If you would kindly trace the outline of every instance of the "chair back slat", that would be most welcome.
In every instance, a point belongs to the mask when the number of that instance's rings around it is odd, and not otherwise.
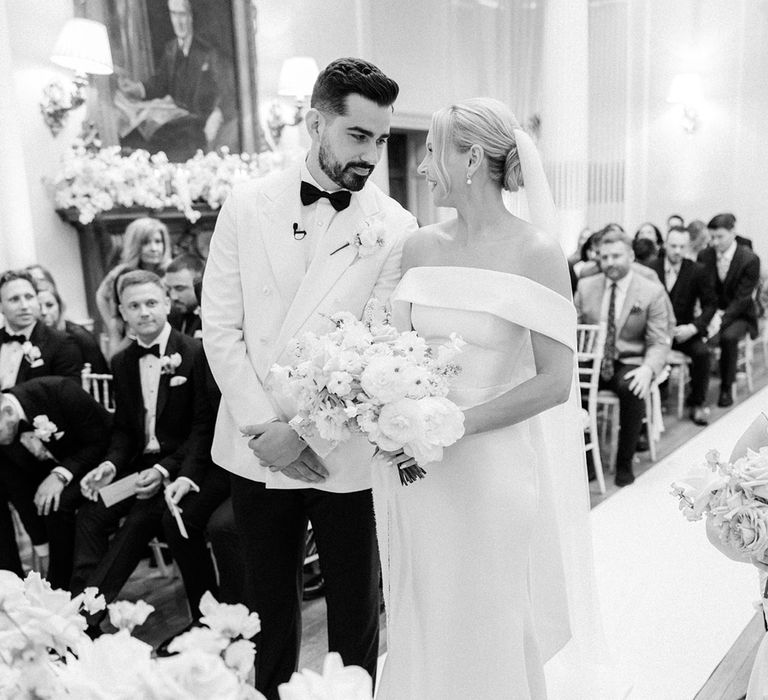
[[[100,374],[91,372],[91,367],[90,363],[85,363],[81,375],[81,384],[83,389],[87,392],[108,411],[115,412],[115,407],[112,386],[113,375],[104,373]]]
[[[596,399],[605,340],[605,324],[577,324],[578,373],[579,385],[582,392],[587,392],[588,403],[593,403]]]

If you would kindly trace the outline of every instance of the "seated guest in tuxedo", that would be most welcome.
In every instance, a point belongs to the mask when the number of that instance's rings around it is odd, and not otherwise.
[[[171,303],[171,312],[169,320],[172,327],[191,337],[202,338],[202,325],[199,310],[199,302],[195,292],[195,285],[201,282],[205,263],[200,257],[189,253],[185,253],[173,259],[166,269],[164,280]]]
[[[685,227],[689,234],[690,238],[688,257],[696,262],[699,252],[708,247],[710,242],[710,238],[708,230],[705,223],[702,220],[694,219]]]
[[[38,518],[43,518],[46,538],[50,546],[48,579],[55,588],[67,589],[71,578],[74,549],[76,509],[82,501],[79,485],[80,478],[102,460],[109,442],[111,415],[72,379],[52,376],[28,380],[0,394],[0,482],[20,516],[25,528],[34,532]],[[9,548],[11,560],[15,551],[14,533],[4,529],[0,534],[0,547],[3,553]],[[20,566],[7,567],[21,574]]]
[[[580,280],[575,299],[579,323],[606,324],[606,339],[601,371],[600,387],[617,393],[620,404],[620,423],[615,482],[617,486],[625,486],[634,482],[632,463],[642,425],[645,398],[655,377],[663,370],[671,344],[669,333],[670,320],[665,291],[661,285],[636,273],[632,265],[632,239],[622,232],[615,231],[604,234],[600,246],[600,261],[602,273]]]
[[[76,543],[72,589],[76,594],[88,586],[97,586],[109,602],[115,598],[145,552],[148,541],[159,532],[165,507],[163,484],[178,477],[185,477],[195,484],[201,483],[209,456],[213,427],[213,416],[206,392],[202,344],[172,329],[167,321],[170,303],[161,279],[150,271],[131,271],[121,277],[118,288],[119,308],[128,329],[137,338],[112,358],[116,408],[111,441],[104,461],[84,476],[80,483],[83,494],[92,501],[81,508],[77,517]],[[114,480],[138,472],[134,495],[109,507],[98,497],[99,490]],[[100,620],[91,617],[92,632]]]
[[[735,216],[729,212],[716,215],[708,224],[713,246],[700,252],[697,260],[703,264],[714,281],[720,320],[719,331],[710,341],[720,343],[720,390],[718,406],[727,407],[733,404],[732,387],[736,374],[738,343],[748,332],[755,338],[758,331],[755,295],[760,279],[760,260],[748,247],[738,243],[736,239]]]
[[[56,288],[45,288],[41,289],[38,284],[38,299],[41,310],[41,320],[50,328],[54,328],[65,333],[72,338],[77,345],[82,355],[84,362],[89,364],[93,373],[108,373],[109,369],[105,358],[95,337],[83,326],[65,319],[64,314],[65,306]]]
[[[710,411],[706,405],[710,365],[710,351],[706,344],[708,326],[717,309],[717,298],[714,288],[714,278],[705,266],[688,258],[690,236],[686,228],[674,227],[668,233],[664,256],[653,265],[672,302],[676,323],[673,333],[673,349],[681,352],[691,358],[691,386],[688,402],[693,422],[699,425],[708,425]]]
[[[6,389],[32,378],[51,375],[71,377],[79,382],[83,361],[81,352],[73,340],[64,333],[49,327],[39,320],[40,307],[34,282],[27,272],[10,270],[0,275],[0,310],[5,320],[5,325],[0,334],[0,389]]]

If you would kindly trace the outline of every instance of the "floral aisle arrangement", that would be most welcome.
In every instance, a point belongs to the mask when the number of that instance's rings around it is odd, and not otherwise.
[[[285,160],[281,154],[270,152],[259,154],[231,154],[227,148],[205,154],[200,151],[192,158],[184,163],[171,163],[163,152],[152,154],[144,150],[136,150],[128,155],[122,155],[120,147],[94,148],[79,138],[64,155],[61,169],[54,181],[54,196],[56,207],[62,209],[75,208],[79,213],[79,221],[84,225],[89,223],[100,213],[116,207],[145,207],[151,209],[176,208],[194,223],[201,214],[194,208],[195,204],[205,204],[217,210],[237,183],[257,177],[284,166]]]
[[[464,343],[453,333],[449,343],[433,351],[414,331],[399,333],[379,304],[369,302],[362,322],[348,312],[339,312],[330,317],[336,328],[325,335],[305,334],[291,343],[292,362],[287,365],[273,365],[270,375],[270,388],[286,393],[295,401],[298,411],[289,424],[314,447],[319,437],[326,449],[316,449],[322,456],[355,433],[362,434],[381,451],[392,452],[402,450],[416,461],[416,466],[399,469],[401,483],[408,484],[425,475],[423,465],[441,460],[444,448],[458,440],[464,433],[464,415],[447,397],[450,381],[460,370],[453,360]]]
[[[739,558],[762,560],[768,547],[768,447],[761,447],[759,451],[747,450],[747,454],[731,463],[723,460],[717,450],[711,450],[705,455],[705,460],[680,483],[673,483],[671,492],[679,501],[680,510],[688,520],[695,521],[706,517],[708,531],[716,536],[722,546]]]
[[[217,603],[208,592],[201,602],[203,625],[177,637],[168,649],[176,655],[165,658],[151,658],[152,647],[131,636],[134,627],[143,623],[154,608],[142,601],[135,603],[120,601],[107,606],[110,620],[119,631],[92,640],[84,633],[87,625],[83,612],[95,613],[105,609],[105,599],[92,588],[73,598],[68,592],[54,589],[34,571],[23,579],[8,571],[0,571],[0,696],[1,700],[70,698],[78,700],[210,700],[263,700],[263,696],[245,681],[254,663],[255,647],[250,640],[260,629],[259,617],[243,606]]]
[[[372,700],[372,680],[368,673],[362,668],[358,666],[344,666],[341,657],[338,653],[330,652],[324,660],[322,674],[307,669],[294,673],[288,683],[281,684],[278,689],[281,700]]]

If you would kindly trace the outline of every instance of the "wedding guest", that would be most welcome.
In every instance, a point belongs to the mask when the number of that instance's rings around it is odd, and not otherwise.
[[[128,328],[137,338],[113,358],[113,367],[116,408],[112,436],[104,461],[86,474],[80,482],[81,491],[91,502],[82,507],[77,515],[76,544],[72,588],[76,594],[88,586],[97,586],[109,602],[115,598],[146,550],[147,543],[159,531],[164,510],[163,484],[182,475],[196,484],[200,483],[209,457],[213,418],[207,394],[201,344],[172,329],[167,321],[170,305],[162,280],[150,271],[136,270],[121,276],[118,285],[119,309]],[[98,492],[113,481],[132,474],[138,475],[132,495],[108,508]],[[100,616],[89,619],[91,634],[97,634]]]
[[[618,395],[620,408],[620,423],[615,480],[616,486],[625,486],[635,482],[632,464],[644,415],[644,400],[650,389],[652,381],[663,371],[671,344],[669,309],[665,291],[659,283],[637,274],[632,264],[632,239],[618,230],[604,234],[600,246],[601,274],[580,280],[575,299],[579,323],[597,324],[604,323],[607,328],[604,355],[601,368],[600,388],[610,390]]]
[[[65,319],[64,314],[65,309],[64,304],[56,288],[42,289],[38,285],[38,299],[41,309],[41,319],[47,326],[64,332],[74,340],[80,350],[84,362],[90,364],[92,373],[108,373],[109,369],[107,363],[96,339],[87,329],[80,325]]]
[[[710,366],[710,351],[706,343],[709,324],[717,309],[717,298],[714,287],[714,279],[705,266],[689,259],[690,237],[687,228],[674,227],[668,232],[665,250],[665,255],[652,265],[671,300],[677,324],[673,331],[673,349],[681,352],[691,359],[690,381],[690,393],[687,400],[692,421],[699,425],[707,425],[709,420],[709,409],[706,405]]]
[[[581,260],[583,260],[583,247],[592,234],[592,232],[589,227],[585,227],[580,231],[574,251],[567,259],[570,264],[575,264]]]
[[[600,272],[598,257],[599,257],[599,244],[600,240],[606,231],[602,229],[591,234],[582,245],[580,255],[580,261],[574,264],[574,272],[578,278],[587,277],[596,274]]]
[[[677,214],[672,214],[668,216],[666,223],[667,231],[674,227],[685,227],[685,223],[684,219],[681,215]]]
[[[110,357],[129,343],[125,336],[125,324],[118,310],[117,284],[121,275],[132,270],[148,270],[162,276],[165,268],[171,259],[171,242],[167,227],[157,219],[149,217],[142,217],[131,222],[125,230],[120,261],[105,277],[96,291],[96,303],[108,336],[109,348],[108,353]]]
[[[213,450],[214,461],[232,472],[232,500],[247,570],[247,604],[262,617],[256,657],[256,686],[270,700],[277,700],[277,689],[297,668],[301,629],[300,581],[307,521],[311,520],[321,556],[326,588],[329,649],[340,653],[345,663],[359,665],[375,676],[378,656],[379,576],[369,465],[372,452],[363,444],[344,443],[322,460],[288,424],[293,408],[264,388],[270,366],[284,356],[290,339],[310,330],[321,333],[331,329],[327,317],[343,309],[359,317],[370,296],[386,300],[399,279],[403,237],[416,229],[415,218],[368,180],[389,138],[392,107],[400,88],[374,65],[358,58],[333,60],[317,77],[305,122],[311,139],[309,154],[296,166],[237,187],[222,206],[211,243],[203,285],[203,339],[211,368],[222,392]],[[347,245],[355,227],[375,211],[387,232],[384,243],[363,266],[351,264],[356,251]],[[253,437],[246,443],[242,431]]]
[[[720,390],[718,406],[727,407],[733,405],[732,385],[735,380],[739,341],[748,333],[755,338],[758,331],[755,295],[760,278],[760,260],[749,248],[737,242],[736,219],[732,213],[721,213],[712,218],[707,226],[712,239],[712,246],[700,252],[698,258],[715,281],[718,308],[719,330],[711,341],[720,346]]]
[[[32,264],[23,269],[31,276],[35,284],[36,289],[39,291],[46,289],[56,290],[57,287],[54,279],[51,273],[44,267],[38,264]]]
[[[659,229],[651,222],[645,222],[639,226],[634,236],[634,240],[638,240],[643,239],[652,241],[655,245],[657,250],[663,248],[664,244],[664,239]]]
[[[42,517],[50,559],[47,577],[53,587],[67,589],[71,578],[74,549],[76,510],[82,500],[78,480],[103,458],[109,441],[111,416],[104,408],[71,379],[60,377],[39,377],[19,384],[0,395],[0,483],[9,496],[27,530],[34,534]],[[13,530],[3,529],[0,535],[0,547],[4,550],[13,540]],[[12,568],[21,575],[20,568]]]
[[[686,228],[690,237],[690,243],[688,257],[695,261],[700,251],[704,249],[709,245],[710,241],[708,230],[705,223],[701,220],[695,219],[690,222]]]
[[[193,254],[185,253],[173,259],[166,268],[164,280],[171,303],[171,312],[169,319],[171,326],[182,333],[194,338],[202,338],[202,326],[199,308],[199,301],[195,291],[195,286],[201,283],[205,263],[203,259]]]
[[[74,341],[64,333],[48,326],[40,320],[40,307],[34,282],[27,272],[10,270],[0,275],[0,310],[5,320],[5,326],[0,332],[0,389],[6,389],[32,378],[51,375],[68,376],[79,381],[83,363],[82,354]]]
[[[651,267],[658,259],[659,253],[659,249],[654,242],[646,238],[636,238],[633,242],[632,246],[636,262],[647,267]]]

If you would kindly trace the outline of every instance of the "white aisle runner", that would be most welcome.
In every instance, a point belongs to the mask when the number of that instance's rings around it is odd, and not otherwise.
[[[615,660],[633,682],[632,700],[688,700],[694,697],[755,613],[752,604],[760,595],[756,569],[727,559],[708,543],[703,522],[690,523],[679,513],[675,499],[669,495],[670,483],[685,476],[692,465],[714,447],[727,457],[739,436],[762,410],[768,411],[768,387],[755,394],[639,477],[636,481],[593,509],[592,518],[597,583],[608,646]]]

